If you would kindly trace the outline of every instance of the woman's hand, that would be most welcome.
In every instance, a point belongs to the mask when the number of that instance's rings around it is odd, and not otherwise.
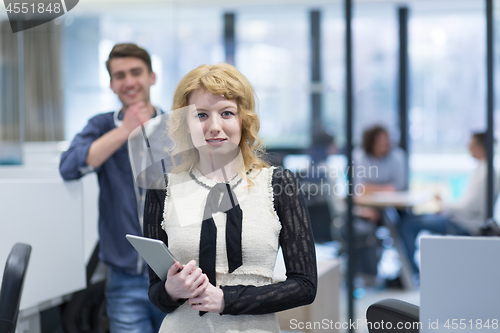
[[[167,279],[165,283],[165,290],[172,300],[176,301],[182,298],[188,299],[189,298],[193,298],[203,293],[210,284],[207,276],[203,274],[201,269],[196,266],[196,260],[191,260],[190,262],[182,267],[176,260],[167,273]]]
[[[209,283],[205,290],[199,296],[195,297],[189,299],[189,303],[193,310],[220,313],[224,310],[225,305],[224,300],[224,294],[222,289],[216,287]]]

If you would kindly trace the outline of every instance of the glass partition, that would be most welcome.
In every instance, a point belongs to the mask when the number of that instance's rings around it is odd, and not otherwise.
[[[467,148],[472,132],[486,131],[486,23],[484,7],[479,6],[473,9],[463,10],[448,7],[446,11],[432,10],[428,8],[416,8],[411,12],[409,24],[410,91],[409,130],[412,153],[410,163],[411,174],[410,185],[413,189],[424,189],[439,195],[446,201],[454,201],[462,195],[471,174],[477,163],[470,155]]]

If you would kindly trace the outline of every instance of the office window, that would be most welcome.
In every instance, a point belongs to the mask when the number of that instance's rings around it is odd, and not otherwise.
[[[337,4],[326,7],[322,12],[321,47],[322,68],[323,96],[322,122],[329,133],[335,136],[335,142],[338,147],[344,147],[346,143],[345,104],[345,83],[346,79],[345,75],[345,25],[344,12],[342,4]]]
[[[171,65],[172,72],[177,68],[176,78],[177,82],[186,74],[193,69],[203,64],[215,64],[225,62],[223,39],[223,12],[221,8],[183,8],[176,11],[175,19],[174,23],[176,35],[176,41],[172,48],[173,63]]]
[[[486,25],[484,11],[477,10],[472,12],[442,13],[412,13],[409,24],[410,89],[410,131],[413,153],[465,153],[471,132],[486,129],[486,69],[485,65],[486,57]]]
[[[399,128],[397,108],[397,77],[398,61],[397,57],[398,45],[397,8],[392,5],[380,4],[357,4],[353,8],[352,33],[353,61],[353,102],[354,124],[353,141],[355,145],[360,145],[363,130],[374,124],[382,124],[388,128],[394,142],[399,143]],[[326,127],[335,133],[338,145],[342,147],[346,144],[345,121],[345,28],[344,8],[341,4],[325,7],[324,14],[322,43],[324,78],[324,102],[323,119]]]
[[[429,190],[440,194],[446,201],[453,201],[461,197],[476,162],[470,155],[467,148],[472,132],[486,130],[486,27],[484,1],[476,7],[465,10],[449,7],[444,10],[428,8],[416,8],[411,12],[409,24],[410,97],[409,123],[410,147],[412,154],[410,162],[411,170],[411,184],[413,188]]]
[[[361,5],[355,7],[352,25],[353,41],[354,102],[354,143],[360,145],[363,131],[367,128],[375,124],[384,125],[389,131],[393,143],[399,143],[399,122],[397,106],[398,90],[398,40],[397,7],[384,5]]]
[[[309,61],[309,22],[307,9],[287,6],[280,7],[250,8],[244,8],[237,10],[236,23],[236,55],[235,65],[249,80],[253,86],[258,97],[258,111],[261,122],[260,134],[264,139],[267,147],[305,147],[309,144],[310,114],[309,84],[310,78]]]

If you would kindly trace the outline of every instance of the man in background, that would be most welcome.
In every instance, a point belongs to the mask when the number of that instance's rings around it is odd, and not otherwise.
[[[110,87],[122,103],[121,109],[113,112],[103,113],[91,118],[83,130],[75,136],[68,150],[62,154],[60,165],[61,176],[66,180],[78,179],[90,172],[96,171],[100,188],[99,203],[99,211],[100,259],[109,267],[106,288],[107,312],[110,322],[110,332],[138,332],[142,333],[157,332],[165,315],[153,306],[148,299],[149,279],[146,264],[126,239],[125,234],[142,235],[142,220],[145,191],[136,185],[131,167],[126,143],[129,135],[136,128],[162,112],[150,103],[150,88],[155,82],[156,76],[152,69],[150,56],[145,50],[133,44],[118,44],[113,47],[106,64],[110,77]]]

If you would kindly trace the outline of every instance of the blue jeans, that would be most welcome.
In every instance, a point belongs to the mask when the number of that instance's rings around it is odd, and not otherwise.
[[[107,306],[107,314],[109,318],[110,333],[154,333],[158,332],[165,315],[150,302],[148,296],[149,278],[145,276],[133,276],[115,268],[108,267],[108,274],[105,291]]]
[[[397,227],[399,232],[400,237],[403,243],[414,272],[418,273],[419,269],[414,259],[414,253],[415,255],[417,237],[420,231],[424,230],[443,235],[447,234],[469,236],[469,232],[464,229],[455,223],[448,217],[446,215],[436,214],[412,215],[410,214],[403,217]]]

